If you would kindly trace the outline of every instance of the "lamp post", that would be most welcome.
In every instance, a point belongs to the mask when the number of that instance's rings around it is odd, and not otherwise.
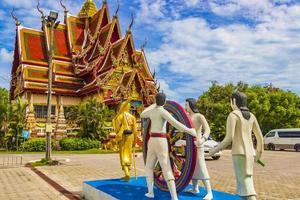
[[[51,145],[51,138],[52,130],[51,117],[51,113],[52,89],[52,74],[53,56],[54,36],[54,29],[56,29],[59,24],[59,20],[57,23],[56,21],[58,17],[58,13],[51,10],[49,16],[45,20],[46,24],[50,31],[50,38],[48,52],[48,65],[49,63],[48,72],[48,84],[47,103],[47,111],[46,130],[46,153],[45,157],[47,161],[51,159],[51,150],[52,152]]]

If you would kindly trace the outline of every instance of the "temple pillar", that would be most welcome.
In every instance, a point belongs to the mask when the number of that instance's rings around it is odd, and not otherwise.
[[[63,102],[63,98],[62,96],[58,96],[58,108],[59,106],[58,113],[56,123],[55,135],[55,139],[58,140],[59,140],[67,136],[67,133],[66,126],[67,128],[66,121],[64,113]]]
[[[35,125],[36,125],[35,115],[33,103],[33,94],[29,93],[27,93],[27,99],[28,105],[26,110],[26,114],[25,118],[26,124],[25,128],[30,132],[30,137],[35,137],[36,135]]]

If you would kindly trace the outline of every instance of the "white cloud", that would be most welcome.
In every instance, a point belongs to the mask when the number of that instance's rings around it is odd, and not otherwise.
[[[23,1],[17,0],[3,0],[4,5],[9,6],[16,8],[23,8],[21,9],[32,8],[34,4],[35,6],[37,1],[31,0],[21,0]]]
[[[3,63],[12,62],[12,52],[10,52],[6,49],[5,48],[1,48],[0,51],[0,63]]]
[[[200,0],[186,0],[184,1],[187,7],[193,7],[197,6],[200,2]]]
[[[199,17],[188,17],[183,19],[173,20],[168,19],[157,21],[153,25],[163,36],[162,43],[158,49],[154,49],[146,54],[151,65],[159,69],[158,73],[165,71],[170,71],[174,76],[173,81],[168,78],[168,90],[172,90],[172,96],[177,93],[177,100],[192,95],[196,97],[209,87],[211,81],[216,80],[222,84],[230,82],[237,82],[241,80],[253,84],[262,84],[271,83],[276,87],[292,90],[300,94],[300,78],[299,61],[300,49],[300,5],[295,5],[291,6],[282,5],[273,8],[259,17],[265,21],[253,28],[242,24],[233,24],[226,26],[222,26],[212,29],[206,21]],[[269,6],[262,3],[261,5],[254,5],[263,10],[268,10]],[[180,77],[190,78],[189,79],[180,81]],[[251,3],[248,7],[255,6]]]
[[[10,67],[12,63],[13,53],[14,52],[10,52],[6,49],[5,48],[1,48],[0,51],[0,85],[8,88],[9,87],[10,75]]]
[[[137,10],[137,19],[138,23],[145,24],[155,24],[157,20],[163,20],[167,19],[171,20],[174,19],[178,19],[182,16],[180,15],[190,9],[204,10],[208,8],[206,1],[207,0],[134,0],[139,4],[139,8]]]
[[[274,7],[274,5],[268,0],[250,0],[252,1],[246,0],[230,0],[220,3],[220,1],[216,0],[212,1],[208,1],[210,6],[212,11],[217,14],[220,15],[228,16],[229,15],[240,14],[247,17],[255,18],[259,17],[264,14],[266,14],[271,11]]]
[[[169,84],[166,80],[162,79],[157,80],[159,81],[160,85],[160,91],[165,93],[168,99],[172,99],[177,98],[177,93],[170,88]]]
[[[140,0],[140,10],[138,13],[137,21],[138,20],[141,22],[151,23],[153,20],[161,18],[165,16],[164,13],[163,14],[166,5],[166,1],[162,0],[150,0],[152,1],[144,0]]]

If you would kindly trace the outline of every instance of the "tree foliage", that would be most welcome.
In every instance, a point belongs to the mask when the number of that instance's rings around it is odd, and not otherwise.
[[[25,115],[26,117],[26,111],[27,103],[23,101],[19,96],[10,106],[12,107],[9,109],[11,113],[8,115],[10,116],[9,121],[9,134],[5,136],[8,140],[10,136],[11,138],[12,136],[12,140],[15,145],[14,148],[18,151],[19,149],[21,134],[24,129],[25,129],[26,125],[26,120]]]
[[[9,125],[9,113],[10,115],[9,108],[10,110],[9,101],[9,97],[8,90],[4,88],[0,88],[0,146],[2,146],[4,145],[4,141],[5,135],[8,131]]]
[[[105,139],[108,133],[106,129],[105,122],[111,121],[112,120],[113,112],[108,107],[94,99],[89,99],[91,100],[84,101],[79,104],[75,106],[71,107],[70,111],[67,114],[67,120],[75,122],[80,129],[79,134],[80,137],[85,138],[98,139],[100,140]]]
[[[0,144],[2,147],[5,146],[10,149],[17,149],[18,151],[19,143],[22,131],[24,130],[26,125],[25,121],[25,117],[27,104],[20,98],[18,98],[10,103],[8,90],[4,88],[0,88]]]
[[[212,136],[217,140],[222,140],[225,135],[226,121],[228,114],[232,111],[230,105],[230,99],[232,92],[236,89],[245,93],[248,98],[248,107],[250,110],[256,117],[261,127],[263,134],[265,134],[270,130],[280,128],[295,128],[300,127],[300,97],[291,91],[285,91],[281,89],[275,88],[271,85],[264,87],[255,85],[251,87],[248,84],[240,82],[236,85],[232,84],[220,85],[216,82],[213,82],[211,87],[199,97],[197,104],[199,109],[206,117],[210,125],[212,132]]]

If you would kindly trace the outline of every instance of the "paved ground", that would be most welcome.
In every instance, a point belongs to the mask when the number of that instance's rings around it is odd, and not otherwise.
[[[300,153],[284,151],[266,151],[262,159],[266,162],[266,167],[256,166],[255,169],[255,178],[254,176],[256,190],[258,194],[258,199],[277,200],[286,200],[291,199],[296,200],[300,200]],[[107,178],[116,178],[124,176],[119,166],[118,154],[107,154],[105,155],[61,155],[53,156],[59,159],[71,159],[62,166],[48,167],[39,167],[38,169],[70,191],[80,195],[82,188],[82,181]],[[16,167],[18,168],[0,169],[0,199],[65,199],[59,194],[36,175],[28,169],[23,167]],[[210,174],[213,189],[231,193],[235,193],[235,182],[232,165],[230,151],[224,151],[222,156],[219,161],[208,160],[207,163]],[[144,167],[141,155],[137,159],[137,171],[139,176],[144,175]],[[25,162],[43,157],[43,155],[24,155]]]
[[[22,167],[16,167],[12,168],[0,168],[0,199],[3,200],[43,200],[63,200],[67,199],[46,183],[35,174],[28,168]]]

